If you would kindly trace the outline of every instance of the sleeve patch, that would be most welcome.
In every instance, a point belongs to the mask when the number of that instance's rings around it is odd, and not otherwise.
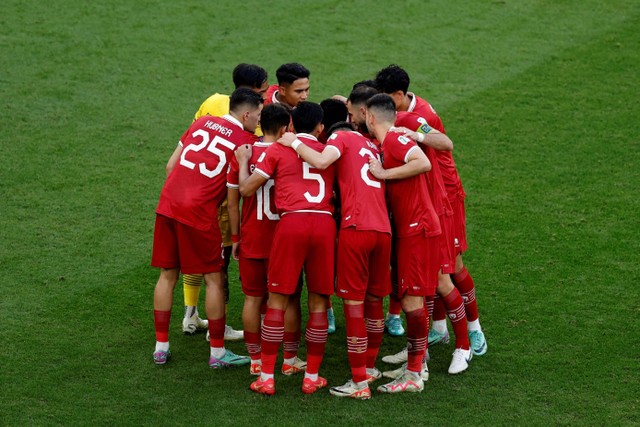
[[[433,132],[433,128],[426,123],[423,123],[418,130],[418,131],[423,133],[425,134],[429,134],[432,130]]]

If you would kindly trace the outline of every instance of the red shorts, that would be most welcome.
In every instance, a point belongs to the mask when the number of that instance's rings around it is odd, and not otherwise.
[[[397,296],[400,298],[406,294],[413,296],[434,296],[438,281],[438,275],[440,268],[440,236],[427,237],[423,233],[419,235],[396,239],[396,244],[398,271],[398,285]]]
[[[458,252],[455,247],[454,230],[454,219],[453,215],[441,215],[439,216],[442,233],[439,237],[440,243],[441,269],[443,274],[455,274],[455,260]]]
[[[199,230],[157,213],[154,231],[154,237],[151,266],[168,269],[179,268],[183,274],[203,274],[221,271],[223,266],[222,239],[216,223],[210,230],[204,231]]]
[[[341,229],[338,235],[337,270],[337,295],[344,299],[363,301],[367,293],[380,297],[386,297],[391,292],[390,266],[391,234],[367,230],[359,231],[352,227]]]
[[[276,227],[273,244],[271,249],[268,274],[269,278],[268,287],[269,292],[291,295],[295,293],[302,268],[304,267],[306,285],[309,292],[331,296],[334,292],[334,269],[336,226],[333,218],[330,214],[316,213],[289,213],[282,216]]]
[[[464,198],[457,196],[450,199],[451,206],[454,214],[454,232],[453,236],[455,245],[456,255],[465,252],[468,248],[466,233],[466,216],[464,202]]]
[[[246,258],[240,255],[239,262],[239,275],[241,280],[242,290],[245,295],[255,297],[261,297],[267,295],[267,275],[269,262],[269,258],[261,259],[256,259]]]

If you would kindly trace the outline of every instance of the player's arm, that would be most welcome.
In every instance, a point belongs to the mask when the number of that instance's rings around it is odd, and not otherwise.
[[[227,207],[229,215],[229,222],[232,244],[232,257],[236,260],[238,260],[238,254],[240,222],[240,194],[237,188],[227,187]]]
[[[415,132],[405,127],[392,128],[394,131],[402,133],[406,136],[417,142],[433,148],[440,151],[453,151],[453,143],[447,135],[431,127],[425,123],[419,127]]]
[[[249,167],[248,163],[252,152],[252,148],[250,144],[246,144],[239,147],[235,152],[236,157],[239,165],[239,192],[242,197],[249,197],[255,194],[255,192],[269,179],[257,173],[249,174]]]
[[[424,153],[419,147],[416,146],[407,153],[407,158],[404,165],[388,169],[384,169],[377,158],[369,158],[370,171],[377,179],[392,180],[409,178],[431,170],[431,164],[430,162]]]
[[[178,145],[170,157],[167,164],[165,169],[167,177],[169,175],[177,163],[182,151],[182,147],[179,143]]]
[[[321,153],[307,146],[301,141],[297,139],[295,134],[287,131],[278,141],[278,143],[292,148],[297,152],[299,156],[313,167],[321,170],[325,169],[335,162],[340,156],[340,152],[334,147],[327,145]]]

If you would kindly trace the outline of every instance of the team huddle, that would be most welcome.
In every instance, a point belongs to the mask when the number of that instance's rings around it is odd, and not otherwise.
[[[308,101],[310,73],[303,65],[283,64],[276,72],[278,83],[268,87],[267,72],[257,65],[239,64],[232,74],[236,88],[230,97],[215,94],[206,101],[172,155],[156,213],[152,265],[161,269],[154,295],[154,316],[156,333],[155,364],[164,365],[171,355],[168,339],[173,293],[181,271],[185,276],[185,298],[187,302],[187,277],[195,291],[185,309],[184,332],[208,329],[211,368],[249,366],[250,373],[259,377],[249,385],[254,392],[272,396],[276,390],[274,374],[280,345],[284,343],[283,375],[303,373],[302,392],[310,395],[328,384],[319,374],[331,321],[330,295],[336,294],[343,302],[351,380],[329,389],[332,396],[370,399],[370,384],[387,376],[391,381],[376,388],[380,393],[421,392],[428,377],[428,345],[449,342],[447,316],[455,332],[455,348],[448,372],[455,375],[466,370],[473,355],[482,356],[488,347],[479,322],[474,283],[461,258],[467,247],[463,188],[451,152],[453,147],[436,112],[428,102],[409,91],[410,76],[395,64],[379,70],[374,79],[356,83],[348,97],[336,96],[319,104]],[[242,334],[226,325],[226,268],[231,257],[238,261],[240,280],[245,299],[242,315],[244,330]],[[375,365],[385,331],[391,335],[408,337],[406,346],[396,354],[383,357],[383,362],[402,364],[398,369],[382,372]],[[297,357],[301,334],[300,296],[303,286],[307,288],[309,317],[304,331],[308,360]],[[224,339],[244,339],[249,356],[240,356],[225,348]],[[206,321],[197,314],[197,292],[203,279],[206,287]],[[218,209],[228,216],[228,225],[218,220]],[[387,315],[383,311],[383,298],[390,297]],[[222,244],[227,226],[230,246]],[[205,105],[218,104],[217,114]],[[406,332],[399,315],[405,312]]]

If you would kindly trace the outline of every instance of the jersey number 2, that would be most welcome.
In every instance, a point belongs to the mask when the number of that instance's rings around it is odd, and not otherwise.
[[[376,188],[381,188],[381,182],[372,180],[369,176],[369,165],[368,161],[361,167],[360,174],[362,179],[366,185]],[[380,159],[371,152],[371,151],[365,148],[360,148],[359,155],[367,159],[367,156],[378,160]]]

